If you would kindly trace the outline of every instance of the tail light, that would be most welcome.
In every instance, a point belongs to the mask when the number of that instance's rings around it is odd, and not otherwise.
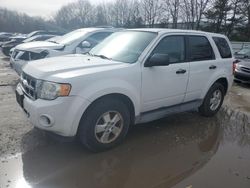
[[[233,62],[232,69],[233,76],[235,73],[236,68],[237,64],[241,61],[237,59]]]

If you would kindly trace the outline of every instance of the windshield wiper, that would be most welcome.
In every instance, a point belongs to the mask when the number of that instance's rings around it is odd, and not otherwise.
[[[85,54],[90,56],[99,57],[103,59],[105,59],[112,60],[112,59],[104,55],[100,55],[89,53],[91,52],[86,52]]]
[[[52,40],[50,41],[49,39],[49,43],[50,42],[58,44],[58,42]]]
[[[92,56],[94,55],[89,52],[86,52],[82,54]]]
[[[92,56],[103,58],[101,59],[106,59],[110,60],[112,59],[104,55],[91,54],[94,55]]]

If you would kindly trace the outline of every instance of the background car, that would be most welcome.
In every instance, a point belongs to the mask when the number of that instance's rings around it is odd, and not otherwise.
[[[78,29],[64,35],[58,38],[55,38],[52,40],[40,42],[34,42],[22,44],[17,46],[11,56],[10,60],[13,65],[14,70],[19,74],[21,73],[23,67],[28,61],[51,57],[69,54],[82,53],[86,53],[95,46],[108,36],[114,32],[121,30],[122,29],[110,28],[81,28],[83,29]]]
[[[234,75],[234,80],[237,82],[246,83],[250,84],[250,60],[245,59],[241,59],[236,65],[236,67]]]
[[[10,40],[2,44],[1,49],[2,49],[2,53],[6,56],[10,56],[9,53],[10,53],[10,49],[20,44],[25,40],[38,35],[60,35],[64,34],[62,32],[50,31],[35,31],[33,32],[32,32],[27,35],[21,34],[23,35],[19,35],[12,37],[10,37]]]
[[[4,42],[9,40],[9,37],[13,36],[15,34],[10,33],[2,32],[0,34],[0,42]]]
[[[235,52],[235,57],[240,59],[249,58],[250,58],[250,48],[244,48],[240,50],[241,51]]]
[[[21,42],[22,43],[24,43],[36,41],[43,41],[57,37],[60,37],[55,35],[50,35],[44,34],[46,35],[36,35],[32,37],[26,39]],[[12,52],[14,51],[15,47],[14,47],[10,50],[9,54],[11,57]]]

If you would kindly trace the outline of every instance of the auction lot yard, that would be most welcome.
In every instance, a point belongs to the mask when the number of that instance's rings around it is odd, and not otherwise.
[[[0,188],[10,187],[19,188],[79,188],[142,188],[153,187],[166,188],[170,187],[181,188],[222,188],[250,188],[250,86],[235,84],[229,93],[220,112],[213,118],[203,118],[196,112],[182,113],[156,121],[131,128],[128,136],[124,143],[109,151],[101,153],[92,153],[83,148],[77,141],[68,141],[55,139],[44,132],[33,128],[16,102],[14,90],[18,80],[18,76],[9,66],[8,59],[0,57]]]

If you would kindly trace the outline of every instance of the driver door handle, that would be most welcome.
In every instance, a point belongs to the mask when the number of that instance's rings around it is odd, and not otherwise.
[[[218,68],[214,65],[212,65],[208,68],[211,69],[215,69]]]
[[[186,70],[184,69],[180,69],[176,71],[176,74],[185,74],[186,72]]]

